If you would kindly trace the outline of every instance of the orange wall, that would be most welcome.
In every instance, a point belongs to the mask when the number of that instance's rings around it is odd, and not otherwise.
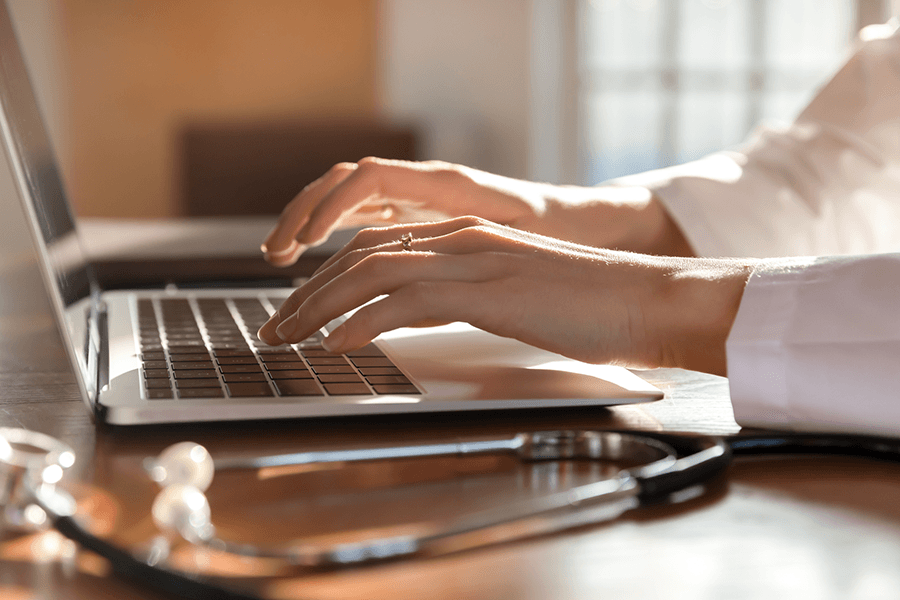
[[[80,216],[159,217],[178,215],[175,154],[179,126],[186,121],[215,121],[360,117],[376,115],[376,36],[377,0],[162,0],[130,2],[119,0],[65,0],[62,4],[63,70],[68,75],[67,147],[60,148],[72,200]]]

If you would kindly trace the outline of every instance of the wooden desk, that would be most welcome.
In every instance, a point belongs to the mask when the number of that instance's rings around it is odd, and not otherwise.
[[[226,569],[265,596],[281,598],[350,599],[475,599],[690,598],[694,599],[775,598],[900,598],[900,467],[858,460],[807,458],[738,463],[713,493],[680,505],[641,510],[610,524],[433,559],[401,562],[363,569],[289,577],[256,578],[240,560],[228,564]],[[153,533],[148,511],[155,490],[141,474],[140,460],[179,440],[195,440],[213,451],[284,451],[361,444],[453,439],[460,435],[488,435],[536,429],[620,427],[724,433],[736,432],[724,379],[676,370],[645,371],[644,376],[667,391],[667,398],[653,405],[602,410],[557,410],[219,425],[194,425],[117,429],[93,424],[82,404],[32,261],[16,260],[4,262],[0,274],[0,425],[32,428],[64,439],[80,456],[70,479],[96,529],[119,541],[142,543]],[[224,534],[251,541],[284,541],[306,536],[324,539],[424,526],[431,519],[445,518],[535,492],[568,486],[585,475],[582,469],[565,464],[522,467],[494,458],[473,460],[449,459],[372,465],[270,478],[230,474],[218,478],[209,492],[215,520]],[[109,575],[107,564],[50,534],[0,539],[0,598],[161,598],[138,585]]]

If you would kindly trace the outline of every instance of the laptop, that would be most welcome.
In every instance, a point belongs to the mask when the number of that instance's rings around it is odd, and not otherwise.
[[[270,347],[256,339],[256,330],[293,290],[273,288],[209,289],[103,290],[80,244],[75,221],[29,79],[7,6],[0,2],[0,131],[14,182],[32,232],[48,294],[84,400],[97,420],[120,425],[160,423],[295,418],[372,414],[628,404],[658,400],[663,393],[628,370],[614,366],[585,364],[459,323],[439,327],[401,329],[383,335],[366,347],[338,356],[321,348],[322,331],[298,344]],[[341,322],[340,318],[323,328],[327,331]]]

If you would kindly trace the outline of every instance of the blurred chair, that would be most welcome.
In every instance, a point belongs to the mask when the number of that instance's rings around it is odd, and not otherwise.
[[[183,128],[178,148],[181,213],[185,216],[237,216],[277,214],[302,188],[322,175],[335,163],[346,161],[354,162],[367,156],[412,160],[416,159],[416,134],[411,128],[371,122],[311,123],[285,122],[266,123],[190,124]]]

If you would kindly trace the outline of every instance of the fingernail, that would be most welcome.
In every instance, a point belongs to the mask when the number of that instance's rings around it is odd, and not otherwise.
[[[282,321],[280,325],[276,328],[275,333],[282,341],[287,342],[295,337],[300,325],[296,314],[295,314]]]
[[[292,242],[290,248],[284,250],[270,251],[264,251],[264,255],[267,261],[277,265],[294,263],[309,247],[308,245]]]
[[[343,326],[340,326],[331,331],[329,335],[322,340],[322,346],[328,351],[334,353],[339,353],[341,352],[346,341],[346,333]]]
[[[295,240],[291,240],[290,245],[286,249],[280,250],[268,250],[268,244],[263,244],[263,251],[272,256],[285,256],[294,253],[300,244]]]

